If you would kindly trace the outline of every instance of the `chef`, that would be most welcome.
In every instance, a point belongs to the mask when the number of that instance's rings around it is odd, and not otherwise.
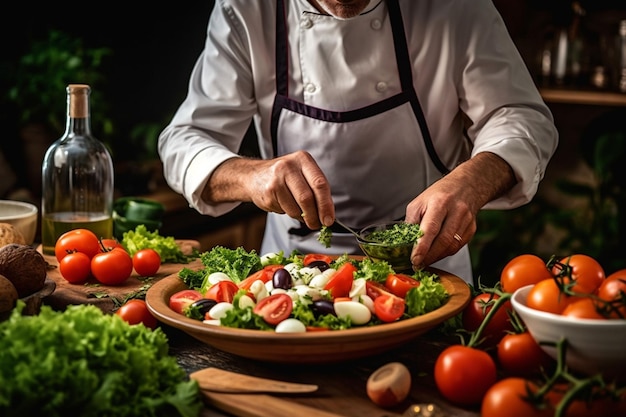
[[[202,214],[222,216],[242,202],[252,202],[268,213],[261,253],[298,250],[303,253],[361,254],[354,237],[334,225],[335,217],[356,229],[375,223],[399,219],[419,224],[424,233],[412,253],[414,269],[432,265],[473,282],[468,245],[476,230],[476,215],[480,209],[511,209],[530,202],[559,141],[551,113],[542,100],[492,0],[217,0],[210,17],[205,46],[192,72],[187,96],[159,138],[159,152],[168,184]],[[261,157],[257,159],[237,155],[250,121],[254,120]],[[332,228],[332,246],[326,249],[318,240],[320,226]]]

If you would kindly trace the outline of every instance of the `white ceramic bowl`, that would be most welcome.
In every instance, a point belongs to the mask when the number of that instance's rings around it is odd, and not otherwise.
[[[30,203],[11,200],[0,200],[0,223],[7,223],[12,224],[15,228],[21,232],[25,239],[25,243],[30,246],[34,241],[38,223],[38,207]]]
[[[562,338],[567,339],[566,363],[570,369],[589,375],[601,373],[608,378],[618,376],[623,378],[626,373],[626,319],[613,319],[601,320],[572,318],[533,309],[526,305],[527,296],[533,285],[529,285],[519,289],[514,293],[511,300],[513,308],[524,322],[528,330],[537,342],[556,342]],[[547,353],[556,359],[557,352],[554,347],[541,346]]]

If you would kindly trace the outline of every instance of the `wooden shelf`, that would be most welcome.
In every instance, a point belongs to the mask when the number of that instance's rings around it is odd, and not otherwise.
[[[544,100],[548,103],[580,104],[585,105],[614,106],[626,106],[626,94],[614,92],[575,90],[548,88],[541,88],[540,92]]]

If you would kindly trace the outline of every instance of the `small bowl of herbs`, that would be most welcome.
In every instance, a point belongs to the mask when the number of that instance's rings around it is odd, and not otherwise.
[[[410,257],[413,247],[417,241],[423,234],[418,224],[414,224],[403,221],[393,221],[393,222],[374,224],[366,227],[361,230],[357,239],[359,245],[362,251],[371,259],[375,261],[386,261],[394,270],[399,271],[411,270],[412,268]]]

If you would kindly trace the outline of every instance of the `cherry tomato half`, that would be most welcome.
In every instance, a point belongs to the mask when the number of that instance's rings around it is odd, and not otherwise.
[[[272,264],[264,267],[260,270],[253,273],[243,280],[236,285],[241,289],[249,290],[251,286],[255,281],[260,280],[265,283],[271,280],[276,270],[285,267],[282,265],[276,265]]]
[[[134,254],[132,260],[134,269],[140,277],[147,277],[154,276],[158,271],[161,265],[161,259],[159,253],[155,250],[150,248],[146,248],[138,251]]]
[[[351,263],[347,262],[340,266],[334,274],[329,279],[324,288],[330,292],[333,298],[338,297],[344,297],[349,295],[354,279],[354,274],[358,268]]]
[[[91,274],[91,260],[88,255],[82,252],[73,252],[65,255],[59,262],[59,271],[64,279],[73,284],[82,284],[88,279]]]
[[[225,302],[232,303],[235,294],[239,291],[239,287],[234,282],[227,280],[219,281],[208,288],[204,295],[205,298],[212,299],[218,302]]]
[[[140,299],[131,299],[121,306],[115,313],[125,321],[132,325],[135,325],[141,323],[146,327],[153,329],[157,328],[158,321],[150,312],[145,301]]]
[[[260,315],[269,325],[276,325],[290,316],[293,309],[293,301],[290,296],[284,293],[277,293],[262,299],[256,304],[253,310],[254,313]]]
[[[330,264],[332,262],[332,258],[328,255],[324,254],[310,253],[304,256],[303,260],[303,264],[304,266],[308,266],[310,264],[315,261],[322,261],[326,263],[326,264]]]
[[[389,274],[386,279],[385,286],[389,291],[395,295],[404,299],[409,290],[419,286],[420,282],[412,277],[408,275],[399,273]]]
[[[119,248],[115,248],[110,251],[97,253],[91,260],[91,270],[94,277],[101,283],[107,285],[119,285],[125,282],[131,275],[133,268],[133,264],[132,259],[128,253],[123,249]]]
[[[177,313],[184,315],[184,311],[186,307],[192,304],[196,301],[204,298],[204,295],[200,292],[196,290],[190,289],[186,289],[177,292],[170,296],[168,303],[170,308]]]
[[[91,230],[80,228],[78,229],[74,229],[64,233],[58,238],[55,244],[55,255],[58,262],[70,252],[81,252],[86,254],[90,259],[97,254],[101,252],[101,246],[98,238]]]
[[[374,300],[374,313],[380,320],[386,323],[396,321],[404,314],[405,308],[405,303],[404,299],[394,295],[381,295]]]

